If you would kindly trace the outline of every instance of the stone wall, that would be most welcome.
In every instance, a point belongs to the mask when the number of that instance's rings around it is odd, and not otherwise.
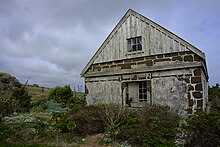
[[[112,103],[122,105],[122,97],[121,86],[121,82],[119,81],[119,77],[115,76],[110,76],[112,77],[105,77],[91,78],[87,78],[85,82],[87,83],[85,83],[86,95],[87,93],[86,100],[88,105],[95,104],[110,104]]]
[[[192,52],[188,51],[187,52],[171,53],[167,54],[150,56],[133,58],[124,60],[120,60],[97,64],[93,64],[89,69],[85,75],[85,88],[87,95],[87,104],[114,103],[122,105],[125,105],[125,95],[126,83],[133,82],[146,81],[147,83],[148,101],[149,104],[155,103],[168,105],[177,113],[183,115],[190,115],[196,112],[205,110],[208,99],[208,88],[207,78],[203,68],[200,64],[193,66],[194,64],[202,62],[202,59],[197,55]],[[144,72],[137,72],[138,70],[143,68],[152,68],[152,70]],[[169,67],[167,70],[157,70],[166,66]],[[179,64],[181,64],[180,68],[172,68]],[[193,63],[188,67],[184,66],[189,63]],[[117,74],[114,74],[114,71],[117,71]],[[133,72],[130,72],[132,68]]]
[[[186,51],[188,52],[171,53],[167,54],[161,54],[157,55],[149,56],[142,57],[132,58],[121,60],[112,61],[104,63],[94,64],[90,67],[85,75],[85,77],[90,74],[103,73],[108,72],[106,73],[117,71],[125,71],[131,69],[139,69],[145,67],[151,67],[175,65],[183,63],[188,63],[199,62],[203,60],[197,55],[190,51]]]

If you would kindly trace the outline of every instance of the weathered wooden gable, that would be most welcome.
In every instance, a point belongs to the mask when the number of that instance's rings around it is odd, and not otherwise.
[[[103,63],[118,60],[133,58],[144,56],[149,56],[176,52],[191,51],[195,53],[202,58],[205,58],[203,53],[199,50],[190,44],[174,34],[152,21],[134,11],[129,9],[107,38],[100,47],[96,53],[89,62],[84,69],[81,74],[83,76],[92,64]],[[142,39],[142,50],[135,52],[128,52],[128,44],[127,39],[129,38],[136,37],[141,35]]]

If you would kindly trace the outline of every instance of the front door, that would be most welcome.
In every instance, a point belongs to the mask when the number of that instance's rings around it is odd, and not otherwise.
[[[144,82],[135,82],[127,83],[127,87],[126,102],[127,105],[133,107],[142,107],[145,103],[147,100],[147,94],[146,81],[142,81]]]

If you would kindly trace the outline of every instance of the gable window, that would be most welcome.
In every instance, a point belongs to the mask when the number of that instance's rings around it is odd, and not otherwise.
[[[133,52],[142,50],[142,45],[141,36],[137,37],[127,39],[128,41],[128,50],[129,52]]]
[[[147,91],[146,82],[140,82],[139,85],[139,100],[140,102],[145,101],[147,101]]]

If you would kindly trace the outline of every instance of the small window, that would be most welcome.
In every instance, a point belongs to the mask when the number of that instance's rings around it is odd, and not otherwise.
[[[141,35],[140,37],[136,37],[128,39],[128,51],[130,52],[141,51],[142,49],[142,44]]]
[[[147,91],[146,82],[140,82],[139,85],[139,100],[140,102],[145,101],[147,101]]]

